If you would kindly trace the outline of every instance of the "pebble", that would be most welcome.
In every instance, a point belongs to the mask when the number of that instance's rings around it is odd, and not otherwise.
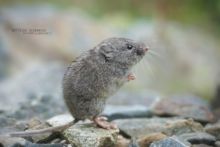
[[[179,138],[173,137],[168,137],[170,138],[166,138],[159,141],[154,142],[149,146],[152,147],[190,147],[190,144],[185,144],[178,139]]]
[[[203,144],[210,145],[214,145],[214,144],[216,140],[217,139],[213,136],[207,133],[203,132],[194,132],[192,133],[186,133],[182,134],[179,136],[178,137],[182,139],[191,143],[192,144]]]
[[[219,141],[220,139],[220,121],[219,121],[214,124],[207,124],[205,127],[205,131],[210,134],[214,135]]]
[[[54,126],[58,126],[66,124],[74,120],[74,118],[69,114],[60,114],[62,115],[57,115],[51,118],[46,121],[49,125]]]
[[[47,132],[49,133],[44,133],[32,136],[31,135],[31,140],[36,143],[45,143],[50,141],[51,140],[52,140],[58,136],[58,134],[51,132]],[[44,129],[50,127],[47,123],[43,122],[39,122],[41,121],[35,119],[35,120],[31,122],[34,123],[30,125],[33,125],[27,129],[30,131],[31,130],[35,130]],[[35,125],[33,124],[36,123]],[[39,123],[41,124],[38,124]]]
[[[75,124],[64,131],[63,134],[66,139],[72,146],[81,147],[106,147],[107,144],[110,147],[111,147],[115,146],[117,142],[117,137],[119,132],[120,131],[116,129],[114,130],[108,130],[96,127],[94,124]]]
[[[220,141],[216,141],[215,144],[216,147],[220,147]]]
[[[178,96],[173,96],[159,100],[152,108],[152,112],[156,115],[163,116],[179,116],[187,118],[192,118],[198,121],[207,123],[208,122],[213,122],[215,119],[213,114],[210,109],[208,105],[202,98],[192,95],[182,95]]]
[[[148,146],[153,142],[161,140],[167,137],[165,134],[161,133],[154,133],[147,135],[139,139],[138,138],[138,143],[140,146],[141,147],[147,147]]]

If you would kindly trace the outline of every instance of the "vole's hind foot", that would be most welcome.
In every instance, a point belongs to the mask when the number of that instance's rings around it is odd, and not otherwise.
[[[111,129],[117,129],[118,128],[116,124],[109,122],[107,122],[107,118],[105,117],[97,116],[99,117],[95,117],[93,120],[96,125],[104,129],[110,130]]]
[[[136,78],[134,74],[130,73],[129,75],[128,73],[127,80],[129,81],[137,79]]]

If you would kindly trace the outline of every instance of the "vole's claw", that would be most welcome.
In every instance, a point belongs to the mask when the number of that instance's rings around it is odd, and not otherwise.
[[[109,118],[102,116],[100,116],[96,119],[99,119],[101,121],[107,121],[108,119]]]
[[[107,122],[105,117],[95,117],[93,120],[96,125],[104,129],[110,130],[111,129],[117,129],[118,128],[116,124],[109,122]]]
[[[129,81],[137,79],[136,78],[134,74],[130,73],[130,75],[129,73],[127,77],[128,81]]]

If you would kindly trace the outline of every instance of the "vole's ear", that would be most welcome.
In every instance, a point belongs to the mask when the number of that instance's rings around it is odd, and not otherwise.
[[[108,61],[112,59],[113,57],[113,49],[110,45],[104,44],[100,46],[100,50],[99,50],[101,55],[103,56],[106,61]]]

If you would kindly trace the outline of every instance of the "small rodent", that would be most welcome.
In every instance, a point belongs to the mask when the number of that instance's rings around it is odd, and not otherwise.
[[[109,129],[113,129],[117,127],[115,125],[106,121],[106,118],[99,116],[103,110],[106,102],[107,98],[116,92],[122,85],[128,81],[136,79],[131,72],[131,68],[142,59],[148,49],[143,43],[139,43],[127,38],[110,38],[103,41],[92,49],[87,51],[83,53],[78,57],[72,63],[68,68],[64,75],[63,82],[63,96],[67,106],[70,112],[75,119],[74,122],[60,126],[56,127],[52,127],[42,130],[31,131],[25,132],[19,132],[11,133],[10,136],[29,136],[42,133],[55,131],[64,129],[72,125],[80,120],[89,119],[102,128]]]

